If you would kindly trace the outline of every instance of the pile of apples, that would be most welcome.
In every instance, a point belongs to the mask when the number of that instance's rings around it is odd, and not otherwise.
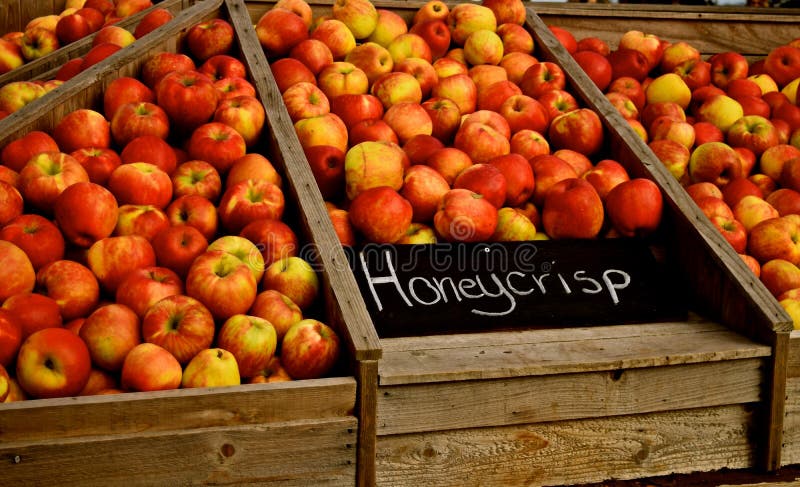
[[[32,131],[2,147],[0,158],[0,401],[281,381],[321,377],[336,365],[341,344],[335,330],[311,316],[321,308],[318,276],[311,264],[300,256],[300,241],[284,219],[285,202],[281,177],[268,159],[257,151],[266,116],[242,61],[231,53],[236,34],[229,21],[219,18],[192,25],[182,38],[185,52],[161,52],[145,60],[139,76],[112,79],[105,88],[102,107],[77,109],[65,115],[50,132]]]
[[[13,81],[0,88],[0,118],[4,117],[45,94],[73,76],[102,60],[173,18],[171,12],[162,8],[156,8],[143,17],[132,33],[114,23],[153,6],[152,0],[68,0],[62,13],[36,17],[27,23],[24,30],[5,33],[0,38],[0,76],[28,62],[47,56],[61,47],[93,34],[92,48],[83,56],[72,59],[63,65],[52,79],[30,81]]]
[[[612,51],[604,41],[591,37],[577,39],[567,30],[557,26],[550,26],[566,49],[674,176],[678,179],[701,210],[793,318],[796,328],[800,328],[800,160],[800,108],[797,104],[797,88],[800,83],[800,39],[775,47],[763,58],[749,60],[737,52],[721,52],[704,58],[696,48],[684,41],[671,42],[635,29],[620,35],[617,48]]]
[[[304,0],[280,0],[257,20],[255,28],[301,145],[329,209],[330,217],[344,246],[370,242],[406,244],[445,241],[503,241],[649,235],[659,227],[663,210],[662,193],[650,179],[630,178],[622,164],[603,156],[608,153],[606,135],[598,114],[583,107],[568,90],[564,72],[554,63],[536,60],[532,35],[523,27],[527,11],[521,0],[489,0],[452,5],[432,0],[420,7],[409,21],[389,9],[378,9],[368,0],[335,0],[328,14],[315,16]]]

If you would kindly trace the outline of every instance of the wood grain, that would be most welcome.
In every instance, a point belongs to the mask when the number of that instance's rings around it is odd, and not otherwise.
[[[628,479],[682,472],[709,471],[724,468],[744,468],[753,466],[754,455],[749,439],[753,432],[752,413],[748,405],[736,405],[587,420],[579,420],[488,428],[454,430],[443,432],[382,436],[378,437],[377,472],[378,486],[476,486],[499,485],[507,486],[562,485],[604,481],[613,478]]]
[[[19,31],[23,31],[27,23],[31,20],[39,16],[59,14],[64,10],[66,4],[66,0],[3,0],[0,4],[0,35],[10,32]]]
[[[287,486],[330,485],[353,486],[355,479],[355,447],[357,423],[354,417],[346,417],[281,423],[205,428],[87,437],[72,439],[13,442],[0,444],[0,456],[5,464],[2,484],[7,485],[68,485],[72,486],[224,484],[228,485],[265,484]]]

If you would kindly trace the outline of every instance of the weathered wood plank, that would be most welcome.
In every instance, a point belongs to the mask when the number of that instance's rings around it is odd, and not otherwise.
[[[750,406],[736,405],[597,419],[487,428],[455,430],[442,432],[384,436],[378,437],[377,472],[378,486],[476,486],[499,485],[507,486],[562,485],[604,481],[613,478],[628,479],[682,472],[710,471],[722,468],[747,468],[753,465],[754,453],[749,439],[753,428]]]
[[[376,450],[377,388],[378,362],[373,360],[365,360],[358,362],[357,380],[358,386],[358,400],[357,405],[359,416],[357,478],[356,485],[360,487],[375,486],[375,454]]]
[[[355,448],[357,421],[351,417],[269,424],[236,426],[88,437],[72,439],[6,443],[0,445],[0,456],[5,464],[2,476],[3,485],[73,485],[77,486],[140,485],[185,485],[204,484],[227,485],[262,484],[289,486],[328,485],[353,486],[355,479]]]
[[[378,435],[384,435],[417,432],[593,418],[754,402],[762,400],[761,386],[764,380],[764,359],[746,359],[675,366],[573,374],[566,374],[491,380],[469,381],[382,387],[378,388]]]
[[[412,339],[420,348],[408,348],[401,343],[407,339],[384,339],[384,358],[379,365],[379,382],[381,386],[460,380],[486,379],[636,368],[770,356],[770,347],[755,343],[740,335],[724,329],[708,329],[704,332],[687,333],[687,325],[677,324],[675,334],[668,333],[673,325],[623,325],[582,329],[573,337],[571,329],[553,330],[509,331],[501,335],[491,334],[485,342],[480,334],[428,337],[431,343],[425,347],[416,339]]]
[[[787,375],[791,378],[800,377],[800,330],[795,330],[790,333],[788,356]]]
[[[788,379],[786,383],[786,395],[783,437],[783,446],[781,460],[781,465],[785,465],[800,464],[800,378],[794,377]]]
[[[271,384],[251,384],[226,388],[190,389],[168,391],[26,401],[0,405],[0,442],[27,441],[92,435],[125,434],[217,426],[280,422],[318,418],[336,418],[354,415],[356,396],[356,383],[354,378],[332,378]]]

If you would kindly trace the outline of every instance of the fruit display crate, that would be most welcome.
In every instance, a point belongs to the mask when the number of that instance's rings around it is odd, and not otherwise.
[[[97,33],[93,33],[88,36],[63,46],[51,53],[42,57],[28,62],[0,76],[0,86],[15,81],[44,80],[53,79],[59,68],[65,63],[71,59],[82,56],[92,48],[92,41]],[[136,27],[144,16],[154,9],[159,8],[166,9],[174,15],[186,8],[194,4],[197,0],[161,0],[145,10],[120,20],[115,24],[133,33]],[[49,7],[42,13],[36,9],[41,8],[42,2],[27,2],[24,12],[30,15],[27,20],[43,15],[49,15],[63,11],[63,7],[59,10],[57,5]],[[0,32],[23,31],[27,21],[17,28],[0,28]],[[16,11],[13,5],[6,13],[10,14]],[[0,18],[0,25],[7,25],[2,23],[3,18]],[[8,23],[9,27],[17,23]]]
[[[688,320],[599,326],[494,331],[489,319],[483,332],[409,336],[381,337],[382,358],[378,360],[375,475],[377,485],[559,485],[728,468],[776,468],[780,462],[784,412],[784,394],[790,319],[659,162],[644,146],[550,32],[531,7],[526,24],[535,41],[537,59],[553,60],[563,66],[570,89],[583,103],[600,114],[610,137],[611,155],[633,175],[656,181],[664,195],[667,261],[680,277],[691,307]],[[377,8],[391,10],[409,21],[424,2],[372,2]],[[255,23],[275,2],[252,0],[245,2]],[[317,14],[329,13],[330,2],[309,2]],[[285,140],[291,151],[300,151],[291,138],[292,126],[286,127]]]
[[[679,11],[669,7],[649,6],[645,8],[621,5],[613,7],[597,5],[577,5],[537,4],[534,10],[547,25],[557,25],[568,29],[577,36],[596,36],[606,41],[614,48],[624,30],[634,29],[653,34],[668,40],[683,40],[698,48],[705,58],[716,53],[731,51],[738,52],[751,60],[764,59],[771,49],[799,37],[800,9],[760,9],[684,7]],[[790,331],[786,353],[785,400],[780,458],[773,466],[793,465],[800,463],[800,331]],[[774,301],[771,295],[766,294],[764,299]]]
[[[325,378],[223,387],[32,400],[0,404],[0,455],[7,464],[0,483],[22,485],[56,482],[60,485],[175,485],[204,484],[357,485],[362,452],[374,447],[374,394],[380,346],[365,309],[354,304],[360,297],[351,274],[338,264],[346,259],[327,218],[321,198],[313,198],[313,179],[305,168],[292,166],[277,146],[281,131],[269,117],[256,150],[266,155],[283,177],[288,213],[298,218],[291,222],[301,242],[315,245],[320,287],[320,319],[334,328],[342,340],[342,355],[333,375]],[[216,18],[226,18],[236,29],[235,51],[245,63],[262,104],[273,106],[272,90],[265,88],[267,66],[243,3],[238,0],[206,0],[180,12],[172,22],[159,28],[158,34],[140,39],[132,49],[123,51],[79,74],[73,82],[0,121],[0,147],[33,130],[51,130],[64,115],[76,109],[101,107],[104,87],[119,76],[137,76],[148,56],[162,52],[180,52],[183,34],[195,23]]]

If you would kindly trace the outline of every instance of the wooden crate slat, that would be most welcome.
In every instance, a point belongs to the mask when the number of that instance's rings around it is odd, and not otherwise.
[[[619,417],[488,428],[465,429],[444,432],[379,436],[377,459],[377,484],[383,486],[423,485],[432,487],[449,485],[470,486],[499,485],[507,486],[556,485],[598,482],[612,478],[629,479],[680,472],[710,471],[725,468],[748,468],[754,463],[748,438],[753,432],[751,407],[744,405],[736,405]]]
[[[6,464],[3,473],[3,484],[8,485],[25,485],[38,484],[86,486],[125,485],[255,484],[286,485],[354,485],[356,421],[352,416],[333,420],[307,420],[298,422],[195,429],[59,440],[32,443],[22,442],[0,445],[0,456]]]
[[[539,343],[536,332],[508,332],[508,337],[519,337],[520,342],[497,345],[482,344],[479,336],[464,336],[463,340],[470,345],[457,348],[436,348],[437,341],[432,340],[432,348],[423,347],[414,350],[395,352],[384,350],[384,360],[379,364],[380,386],[459,380],[468,380],[599,371],[715,361],[770,356],[770,347],[756,344],[729,330],[710,331],[696,334],[654,335],[644,334],[626,337],[602,337],[570,340],[569,330],[559,330],[563,339]],[[665,331],[669,329],[668,323],[658,326]],[[633,325],[617,325],[612,328],[626,328]],[[557,330],[542,333],[556,335]],[[600,333],[607,327],[597,327]],[[390,343],[399,339],[386,339]]]
[[[786,387],[786,414],[784,422],[783,447],[783,454],[781,458],[781,465],[800,464],[800,378],[792,377],[787,380]]]
[[[43,440],[68,437],[109,434],[125,434],[229,425],[281,422],[319,418],[336,418],[354,415],[356,382],[353,378],[326,378],[302,382],[296,381],[278,384],[254,384],[225,388],[195,389],[85,397],[78,401],[72,398],[18,402],[5,405],[0,416],[0,438],[2,442]]]
[[[382,435],[543,422],[686,409],[761,401],[761,386],[764,381],[764,359],[747,359],[663,367],[655,367],[576,374],[564,374],[508,379],[482,380],[479,387],[471,381],[380,387],[378,391],[378,434]]]

